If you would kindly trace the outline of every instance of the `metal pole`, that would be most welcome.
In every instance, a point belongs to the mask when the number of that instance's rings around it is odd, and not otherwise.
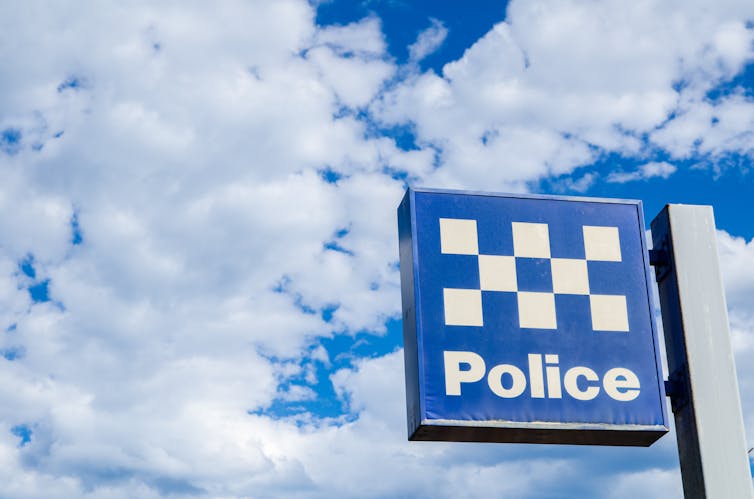
[[[652,222],[653,257],[658,285],[670,377],[667,385],[675,420],[684,494],[685,498],[716,499],[754,499],[746,446],[740,400],[730,337],[726,304],[719,266],[713,210],[710,206],[667,205]]]

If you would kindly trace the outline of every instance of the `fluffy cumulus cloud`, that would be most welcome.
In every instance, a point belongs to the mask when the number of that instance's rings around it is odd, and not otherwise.
[[[2,156],[2,342],[3,444],[5,493],[15,496],[85,495],[133,497],[174,493],[251,494],[245,482],[272,466],[252,411],[268,406],[277,398],[306,398],[307,389],[281,389],[281,381],[298,374],[289,361],[306,355],[317,337],[366,329],[380,333],[398,301],[393,214],[374,215],[401,199],[402,183],[380,174],[384,157],[401,155],[391,140],[365,138],[365,124],[354,117],[393,72],[377,19],[329,29],[315,28],[312,8],[306,2],[228,2],[219,7],[173,3],[128,7],[93,3],[74,19],[47,3],[3,6],[3,58],[8,76],[0,93],[5,146]],[[46,296],[30,299],[38,286],[44,286]]]
[[[609,153],[640,157],[657,150],[681,159],[700,154],[712,163],[729,154],[751,155],[751,97],[735,91],[713,100],[709,93],[723,83],[730,82],[754,56],[754,34],[750,22],[754,8],[742,1],[723,2],[711,11],[693,3],[543,2],[511,2],[505,19],[467,50],[461,59],[447,64],[440,75],[431,72],[419,74],[382,96],[374,112],[387,123],[414,123],[419,144],[438,148],[442,167],[432,172],[416,172],[418,176],[439,183],[476,186],[503,185],[511,189],[534,178],[567,172]]]
[[[676,170],[672,158],[752,156],[753,99],[741,90],[714,97],[710,92],[735,78],[754,57],[754,7],[747,2],[718,2],[712,7],[685,2],[511,2],[506,17],[440,72],[420,71],[418,62],[441,46],[449,32],[439,20],[418,36],[403,67],[390,56],[378,16],[328,28],[315,24],[316,5],[305,0],[72,4],[36,1],[0,5],[0,390],[0,480],[3,497],[154,497],[169,496],[250,497],[555,497],[564,485],[584,497],[644,495],[679,496],[673,437],[667,437],[649,451],[405,443],[402,355],[397,342],[364,355],[359,340],[384,337],[400,309],[395,211],[407,183],[522,191],[534,180],[572,172],[610,152],[636,157],[643,166],[620,181],[669,176]],[[754,350],[754,319],[746,306],[754,292],[752,243],[721,232],[736,350],[743,356]],[[330,396],[338,410],[322,415],[305,403]],[[743,390],[750,389],[754,371],[739,361]],[[389,130],[409,129],[410,145],[399,143]],[[754,434],[754,409],[746,399],[748,433]],[[647,150],[667,154],[667,163],[647,157]],[[279,407],[303,406],[294,416]]]

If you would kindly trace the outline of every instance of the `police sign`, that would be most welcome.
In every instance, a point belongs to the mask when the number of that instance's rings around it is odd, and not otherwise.
[[[409,439],[432,440],[626,445],[650,445],[668,431],[660,359],[654,321],[642,211],[639,201],[467,193],[449,191],[409,189],[398,210]]]

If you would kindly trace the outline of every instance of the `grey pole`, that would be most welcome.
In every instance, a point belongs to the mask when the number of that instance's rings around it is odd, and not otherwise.
[[[747,452],[738,386],[730,337],[726,304],[718,259],[713,211],[711,206],[667,205],[651,223],[654,250],[653,257],[658,283],[666,348],[670,375],[667,385],[675,420],[684,494],[685,498],[716,499],[754,499]]]

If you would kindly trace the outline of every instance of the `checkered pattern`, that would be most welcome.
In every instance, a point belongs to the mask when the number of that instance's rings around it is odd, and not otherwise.
[[[444,288],[443,293],[445,317],[445,324],[455,326],[483,326],[482,291],[510,292],[516,294],[520,328],[557,329],[557,320],[554,296],[559,294],[588,296],[589,300],[593,331],[629,332],[626,298],[624,295],[603,295],[590,293],[587,261],[621,262],[619,231],[617,227],[595,226],[583,226],[585,259],[559,258],[551,256],[548,224],[513,222],[512,229],[514,254],[510,256],[479,254],[476,220],[440,218],[441,252],[445,254],[476,255],[478,260],[480,283],[480,289]],[[552,280],[551,293],[527,288],[523,283],[520,290],[517,275],[517,260],[522,258],[549,261]]]

